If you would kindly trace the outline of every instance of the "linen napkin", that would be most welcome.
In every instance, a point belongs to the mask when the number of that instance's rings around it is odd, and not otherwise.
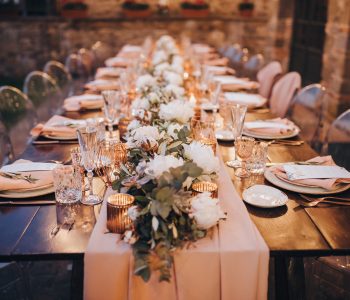
[[[117,56],[117,57],[108,58],[105,62],[105,65],[108,67],[121,67],[125,68],[132,64],[132,60],[128,58],[120,57]]]
[[[40,188],[41,187],[48,186],[53,184],[53,178],[51,169],[46,171],[37,171],[19,172],[15,172],[24,176],[31,176],[32,179],[36,179],[32,182],[29,182],[24,179],[14,179],[5,177],[0,174],[0,191],[22,191]],[[28,164],[30,170],[30,165],[33,164],[31,161],[22,159],[14,162],[12,165],[21,164]],[[3,168],[1,167],[0,172],[3,172]]]
[[[255,89],[259,87],[259,83],[254,81],[249,81],[249,79],[243,78],[238,78],[234,76],[220,75],[222,76],[216,76],[215,75],[214,80],[220,83],[223,91],[236,91],[241,89],[248,90]]]
[[[235,70],[229,67],[223,66],[208,66],[209,65],[205,66],[205,68],[208,72],[213,74],[214,75],[233,75],[235,74]]]
[[[94,109],[101,108],[103,105],[103,97],[100,95],[88,94],[84,94],[82,95],[69,97],[64,100],[63,108],[67,111],[78,111],[82,109]]]
[[[346,178],[336,178],[314,179],[315,178],[306,179],[290,180],[287,175],[282,165],[277,165],[279,166],[274,166],[269,169],[276,175],[276,176],[282,180],[292,184],[304,186],[309,187],[320,187],[324,189],[332,191],[336,189],[341,183],[350,183],[350,179]],[[321,157],[319,156],[314,158],[307,161],[307,162],[311,162],[316,163],[321,166],[336,166],[336,165],[331,156],[325,156]]]
[[[91,81],[84,85],[86,86],[83,86],[87,89],[99,92],[106,90],[117,90],[119,89],[119,85],[118,81],[114,80],[100,79],[96,79],[98,80]]]
[[[285,118],[284,119],[280,118],[276,118],[274,119],[266,120],[262,120],[249,122],[245,122],[244,126],[244,130],[247,132],[258,134],[269,135],[275,135],[277,136],[286,134],[295,130],[299,130],[299,128],[291,121]]]
[[[208,66],[227,66],[229,62],[228,58],[224,57],[222,58],[213,59],[209,60],[206,60],[204,64]]]
[[[31,131],[31,135],[36,137],[40,135],[45,135],[70,138],[75,139],[76,137],[76,127],[83,121],[79,120],[80,121],[70,119],[59,115],[55,115],[49,119],[44,125],[40,123],[34,127]]]
[[[114,79],[119,77],[123,70],[124,72],[125,70],[124,68],[108,67],[100,67],[102,68],[98,68],[95,75],[95,79]]]
[[[239,104],[248,105],[246,106],[256,107],[264,105],[266,103],[267,99],[258,94],[251,94],[236,92],[224,92],[224,97],[227,101]]]

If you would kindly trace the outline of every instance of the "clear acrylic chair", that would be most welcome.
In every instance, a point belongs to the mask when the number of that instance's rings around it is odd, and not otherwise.
[[[264,63],[264,56],[261,54],[256,54],[252,56],[251,56],[245,64],[244,63],[242,75],[251,79],[254,80],[256,79],[257,72],[263,67]]]
[[[13,158],[13,151],[11,142],[6,129],[5,125],[0,121],[0,167],[10,162]]]
[[[326,136],[324,145],[323,150],[323,154],[333,155],[332,156],[335,162],[339,165],[344,167],[350,171],[350,108],[344,112],[334,120],[330,127]]]
[[[93,53],[96,66],[96,67],[100,67],[104,66],[104,63],[106,59],[112,56],[113,56],[113,54],[110,47],[106,44],[100,41],[96,41],[91,48],[92,53]]]
[[[70,93],[70,89],[72,82],[72,78],[69,72],[65,66],[61,63],[60,62],[51,60],[46,63],[44,67],[43,71],[48,74],[55,80],[57,84],[61,89],[64,95],[65,96],[66,96]]]
[[[93,51],[85,48],[81,48],[78,52],[78,56],[80,57],[81,61],[88,73],[89,78],[91,76],[92,76],[96,68],[95,65],[94,56]]]
[[[281,64],[277,61],[272,61],[265,66],[260,70],[258,71],[257,76],[256,76],[259,83],[259,94],[264,97],[268,99],[270,98],[272,90],[272,88],[277,79],[283,72]]]
[[[237,50],[237,51],[233,56],[229,57],[230,61],[230,64],[233,69],[235,69],[236,73],[240,76],[242,75],[243,66],[248,60],[249,52],[247,48],[242,48],[244,49]]]
[[[237,43],[227,47],[225,53],[224,51],[223,56],[228,57],[226,58],[232,59],[237,53],[241,51],[241,46]]]
[[[296,72],[289,72],[280,78],[275,84],[272,89],[271,98],[270,96],[269,103],[270,109],[273,114],[279,117],[283,118],[285,117],[290,106],[292,100],[294,96],[301,86],[301,76]]]
[[[323,125],[323,120],[325,113],[326,105],[324,96],[326,91],[325,87],[320,84],[312,84],[303,88],[296,94],[291,103],[288,115],[301,129],[300,136],[306,141],[317,151],[320,152],[321,141],[321,137]]]
[[[0,116],[11,142],[14,156],[16,157],[23,152],[29,140],[31,130],[37,123],[37,114],[32,103],[25,94],[15,87],[7,86],[2,86],[0,89]]]

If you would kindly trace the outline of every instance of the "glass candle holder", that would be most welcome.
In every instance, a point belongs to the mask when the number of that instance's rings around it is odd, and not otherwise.
[[[124,117],[119,120],[118,127],[120,139],[122,140],[127,131],[127,128],[131,121],[130,118]]]
[[[132,221],[128,215],[128,210],[132,205],[134,201],[134,197],[127,194],[120,193],[109,196],[107,200],[107,228],[109,232],[122,234],[127,229],[132,226]]]
[[[210,192],[212,198],[217,198],[218,196],[218,187],[216,183],[209,182],[205,181],[201,181],[193,184],[191,188],[192,188],[192,195],[194,195],[194,196],[204,192]]]

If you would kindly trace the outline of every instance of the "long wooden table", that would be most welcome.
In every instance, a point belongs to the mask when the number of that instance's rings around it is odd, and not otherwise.
[[[251,217],[270,249],[271,257],[275,257],[276,272],[275,276],[281,289],[276,293],[278,297],[288,298],[286,282],[286,258],[293,257],[340,255],[350,254],[350,207],[303,208],[297,204],[299,196],[291,192],[286,192],[290,200],[287,205],[279,208],[269,209],[256,208],[247,204],[247,208]],[[62,214],[62,205],[44,205],[10,206],[0,206],[0,261],[54,260],[59,259],[70,259],[74,261],[79,279],[76,283],[77,295],[81,296],[83,278],[82,275],[84,254],[93,226],[87,227],[69,227],[61,226],[57,231],[57,214]],[[23,154],[22,158],[38,161],[56,160],[65,161],[70,155],[70,148],[78,146],[73,144],[56,144],[54,145],[29,145]],[[269,145],[269,158],[274,162],[298,161],[313,158],[316,154],[306,143],[300,146]],[[262,176],[249,178],[241,180],[233,175],[234,169],[227,168],[239,193],[242,193],[243,189],[255,183],[267,183]],[[232,159],[234,151],[233,144],[220,144],[219,148],[225,161]],[[86,214],[88,208],[90,216],[98,216],[99,206],[92,208],[80,207],[81,214]],[[70,117],[86,118],[99,115],[101,112],[78,113]],[[258,119],[272,117],[268,114],[249,113],[248,119]],[[54,199],[54,194],[39,197],[38,199]]]

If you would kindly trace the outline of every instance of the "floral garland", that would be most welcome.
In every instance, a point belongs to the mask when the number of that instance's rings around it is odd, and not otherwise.
[[[211,147],[204,145],[197,141],[193,141],[190,136],[189,122],[194,114],[194,106],[184,98],[185,91],[183,87],[183,59],[179,54],[175,41],[170,36],[163,36],[156,43],[152,58],[152,67],[147,74],[140,76],[137,80],[136,85],[139,95],[132,105],[134,120],[129,124],[126,136],[128,151],[128,163],[121,166],[118,178],[113,184],[113,189],[133,195],[135,199],[135,205],[129,209],[128,214],[133,222],[133,228],[125,232],[124,241],[131,244],[135,260],[134,267],[134,274],[142,277],[144,281],[148,281],[152,270],[160,271],[159,281],[169,281],[171,277],[170,271],[173,263],[173,254],[175,249],[183,247],[187,243],[194,242],[208,235],[208,230],[217,224],[225,215],[218,204],[218,199],[213,199],[208,192],[193,197],[190,188],[193,182],[200,181],[215,181],[219,168],[219,162]]]

